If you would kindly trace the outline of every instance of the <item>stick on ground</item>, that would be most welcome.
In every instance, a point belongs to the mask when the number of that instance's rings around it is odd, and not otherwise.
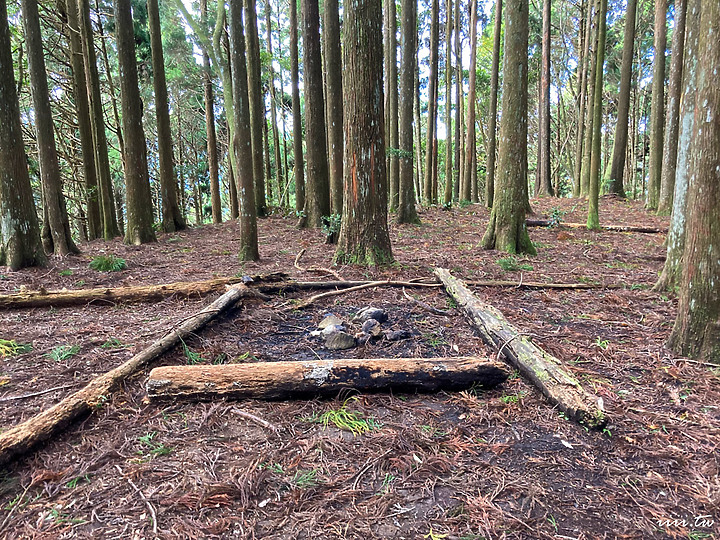
[[[436,268],[435,273],[443,282],[448,293],[464,311],[470,322],[488,345],[498,348],[498,356],[502,356],[514,366],[540,390],[550,402],[570,417],[589,427],[601,429],[608,422],[600,399],[586,391],[559,359],[552,356],[531,342],[507,321],[500,311],[492,306],[482,302],[459,280],[451,275],[447,269]]]
[[[83,388],[67,397],[49,409],[0,434],[0,467],[15,457],[27,452],[37,444],[52,437],[73,421],[84,415],[92,412],[94,408],[101,406],[115,387],[177,344],[182,339],[203,327],[209,322],[234,306],[241,298],[258,294],[241,284],[230,287],[226,293],[202,310],[186,320],[179,326],[120,366],[94,379]]]

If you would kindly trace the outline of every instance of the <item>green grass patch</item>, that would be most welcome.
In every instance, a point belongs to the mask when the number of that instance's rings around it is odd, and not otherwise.
[[[527,263],[523,263],[519,261],[516,257],[512,256],[504,258],[498,260],[497,263],[504,271],[512,272],[519,271],[533,271],[533,266]]]
[[[115,272],[123,270],[127,267],[125,260],[112,254],[110,255],[97,256],[89,263],[89,267],[94,270],[102,272]]]
[[[353,397],[345,401],[340,408],[328,411],[320,415],[310,418],[310,421],[321,423],[326,428],[331,424],[342,430],[349,431],[355,435],[366,433],[379,428],[380,424],[374,418],[365,418],[361,412],[353,411],[348,410],[347,406],[349,401],[357,399]]]
[[[29,344],[24,344],[18,343],[14,340],[10,340],[0,339],[0,357],[11,357],[20,354],[32,351],[32,346]]]
[[[81,347],[78,345],[59,345],[61,346],[54,347],[50,353],[46,353],[48,357],[57,362],[67,360],[73,357],[80,351]]]

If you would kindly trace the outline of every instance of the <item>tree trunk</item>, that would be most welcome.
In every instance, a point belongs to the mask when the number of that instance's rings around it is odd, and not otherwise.
[[[673,202],[673,207],[667,239],[667,255],[661,275],[654,290],[672,290],[679,284],[682,272],[682,262],[685,246],[687,203],[688,186],[691,172],[690,165],[693,154],[693,133],[695,118],[697,79],[700,14],[700,0],[688,0],[686,10],[686,24],[687,32],[684,49],[683,86],[679,123],[678,150],[676,166]]]
[[[324,0],[324,36],[327,91],[326,95],[328,112],[327,127],[328,149],[331,203],[331,211],[335,214],[342,214],[343,204],[343,154],[344,150],[343,137],[343,96],[342,57],[338,0]]]
[[[251,135],[248,88],[248,79],[242,7],[239,2],[230,2],[230,37],[232,66],[235,131],[231,149],[235,155],[238,172],[236,178],[239,203],[240,247],[238,257],[240,261],[259,260],[258,240],[256,216],[257,202],[254,190],[254,160]]]
[[[591,230],[599,229],[599,221],[598,204],[602,163],[601,164],[602,152],[602,140],[603,78],[606,36],[607,0],[601,0],[599,15],[598,42],[596,56],[596,78],[594,86],[593,105],[593,127],[592,150],[590,169],[590,181],[588,197],[588,210],[587,227]]]
[[[664,148],[658,209],[658,213],[662,215],[670,214],[673,206],[673,197],[678,150],[679,122],[679,114],[680,108],[685,39],[685,25],[687,0],[675,0],[675,15],[672,44],[672,53],[667,104]]]
[[[295,204],[296,212],[302,212],[305,205],[305,188],[304,161],[302,143],[302,119],[300,106],[299,83],[298,33],[297,12],[297,0],[290,0],[290,45],[291,67],[292,103],[293,121],[293,155],[295,187]]]
[[[203,51],[204,91],[204,100],[206,127],[207,153],[211,198],[212,217],[213,223],[217,224],[222,222],[222,208],[220,190],[216,127],[215,121],[213,87],[213,83],[209,56],[207,51]],[[200,4],[201,16],[203,23],[203,27],[207,29],[207,0],[201,0]]]
[[[475,132],[476,84],[477,32],[477,0],[470,0],[471,4],[470,33],[470,56],[469,79],[469,89],[467,103],[466,130],[466,141],[464,171],[464,175],[461,190],[461,200],[470,201],[472,197],[472,166],[474,150]]]
[[[99,194],[97,179],[96,164],[90,115],[87,80],[83,58],[82,44],[78,16],[78,8],[75,0],[67,0],[64,7],[68,23],[68,35],[70,46],[70,59],[72,70],[75,107],[82,155],[83,173],[85,184],[87,208],[87,239],[92,240],[102,237],[102,224],[98,194]]]
[[[23,141],[19,105],[14,77],[13,62],[6,4],[5,0],[0,0],[0,105],[0,184],[0,265],[7,265],[13,270],[31,266],[40,266],[46,264],[46,257],[42,245]]]
[[[538,188],[535,195],[542,196],[554,196],[551,180],[551,166],[550,161],[551,133],[550,126],[551,122],[550,113],[550,60],[551,38],[550,32],[551,20],[551,0],[543,0],[543,9],[542,60],[540,83],[541,87],[539,110],[540,108],[539,154],[540,172]]]
[[[416,0],[402,0],[401,9],[401,60],[399,88],[399,150],[398,154],[399,168],[399,188],[396,221],[399,224],[407,223],[412,224],[420,223],[415,207],[416,195],[414,184],[413,122],[413,113],[415,98],[415,78],[417,29]]]
[[[451,60],[452,50],[452,33],[453,29],[452,20],[452,0],[446,0],[445,5],[445,15],[446,19],[445,32],[446,45],[445,52],[445,128],[446,132],[445,145],[445,185],[443,201],[444,205],[450,205],[452,201],[453,154],[452,125],[452,64]]]
[[[499,349],[497,356],[501,355],[513,365],[556,406],[570,417],[587,427],[599,429],[606,425],[608,419],[604,412],[601,400],[584,389],[569,369],[564,366],[560,359],[554,357],[538,347],[525,337],[505,319],[501,312],[492,306],[480,302],[462,282],[452,276],[447,269],[437,268],[434,273],[442,280],[448,293],[462,309],[472,325],[479,333],[484,342],[488,345]],[[512,0],[507,1],[508,13],[512,8]]]
[[[428,102],[428,109],[426,139],[425,170],[423,189],[423,198],[426,205],[435,202],[433,198],[433,180],[436,173],[436,148],[435,144],[437,137],[438,80],[439,32],[439,0],[431,0],[430,54],[429,63]]]
[[[637,0],[628,0],[623,42],[623,50],[620,87],[618,101],[618,110],[611,165],[609,174],[607,178],[609,185],[609,192],[625,198],[625,192],[623,176],[627,151],[628,127],[628,122],[633,59],[634,55],[635,25],[636,17]]]
[[[667,0],[655,0],[653,79],[650,126],[650,147],[647,208],[654,210],[658,208],[660,190],[663,155],[663,134],[665,118],[665,98],[664,94],[665,76],[665,60],[667,21]]]
[[[500,144],[494,202],[487,231],[483,237],[482,244],[485,249],[497,249],[514,253],[528,253],[535,254],[535,249],[530,241],[525,224],[525,216],[527,208],[527,136],[528,70],[528,0],[508,0],[506,4],[505,27],[505,43],[502,97],[502,115],[500,125]]]
[[[389,203],[390,209],[394,211],[398,208],[399,200],[399,157],[398,153],[399,145],[399,118],[398,101],[399,97],[397,57],[397,17],[395,0],[388,0],[389,30],[388,36],[389,60],[387,64],[387,78],[390,82],[386,98],[388,105],[387,116],[390,121],[386,124],[387,142],[388,146],[391,150],[389,158],[389,170],[388,168],[390,198]]]
[[[273,400],[307,396],[330,395],[349,389],[354,389],[363,392],[384,390],[434,392],[441,390],[461,390],[477,384],[484,388],[492,388],[505,381],[509,373],[502,364],[476,358],[422,358],[352,359],[320,360],[310,362],[282,361],[206,366],[169,366],[152,369],[146,385],[149,398],[172,399],[182,398],[187,399],[264,399]]]
[[[499,67],[502,27],[502,7],[503,0],[496,0],[495,19],[493,39],[493,53],[491,73],[489,115],[489,136],[486,171],[486,197],[485,201],[488,208],[492,208],[494,200],[495,172],[497,137],[497,114],[498,92]]]
[[[72,239],[65,200],[62,190],[62,182],[55,142],[53,121],[50,103],[39,19],[38,8],[36,0],[21,1],[25,31],[25,40],[34,110],[34,119],[37,142],[44,207],[47,219],[45,224],[49,230],[49,236],[43,240],[54,254],[60,256],[79,252]]]
[[[382,11],[381,0],[346,0],[344,7],[345,46],[343,60],[344,80],[343,95],[345,106],[344,114],[345,146],[344,211],[335,259],[340,264],[385,265],[393,261],[387,222],[387,188],[383,100],[383,88]]]
[[[312,227],[321,227],[323,218],[330,215],[329,179],[327,155],[325,111],[323,95],[323,86],[322,63],[319,28],[319,11],[318,0],[302,0],[304,53],[304,85],[306,125],[307,172],[305,202],[305,225]]]
[[[593,101],[595,93],[595,88],[598,46],[597,47],[599,24],[600,0],[595,0],[594,15],[589,38],[591,43],[588,53],[588,74],[585,124],[584,128],[585,134],[583,145],[583,154],[581,168],[581,176],[580,195],[584,197],[588,197],[589,191],[593,136],[594,108]]]
[[[270,13],[270,2],[267,0],[265,13],[266,15],[266,32],[268,52],[270,58],[269,67],[269,78],[270,100],[271,121],[274,149],[274,153],[276,180],[278,191],[278,198],[281,196],[284,184],[284,178],[283,169],[281,161],[280,144],[277,120],[277,107],[278,103],[275,85],[275,75],[272,60],[273,56],[272,47],[272,27]],[[270,172],[268,169],[268,193],[270,189]],[[267,131],[267,123],[263,117],[263,122],[264,130]],[[270,167],[268,158],[266,162],[268,168]],[[265,149],[270,147],[264,144]],[[282,204],[279,198],[278,204]],[[265,142],[268,142],[266,137]],[[269,157],[269,150],[267,156]]]
[[[90,17],[90,7],[89,0],[78,0],[81,33],[85,66],[90,102],[90,108],[98,181],[100,206],[103,224],[103,235],[106,241],[123,234],[123,225],[122,214],[116,210],[116,192],[113,187],[109,158],[106,128],[94,40]],[[125,148],[120,119],[117,108],[117,101],[104,38],[101,32],[101,47],[110,94],[110,99],[117,129],[118,143],[124,167]]]
[[[720,363],[720,343],[718,336],[720,317],[720,191],[718,176],[720,169],[720,53],[717,37],[720,33],[720,5],[716,2],[700,2],[700,33],[698,55],[697,95],[692,154],[687,202],[686,238],[682,278],[680,284],[678,314],[668,344],[671,349],[683,356],[700,357],[708,361]]]
[[[173,163],[172,137],[171,132],[167,89],[162,44],[162,38],[158,0],[147,0],[148,22],[151,43],[153,74],[158,141],[159,170],[162,205],[162,227],[164,232],[169,233],[184,229],[186,225],[177,202],[176,181]]]
[[[580,42],[580,48],[581,54],[578,67],[579,75],[579,86],[577,110],[577,127],[575,149],[575,165],[574,169],[572,195],[576,198],[580,196],[583,158],[583,150],[585,134],[585,125],[588,79],[588,68],[590,52],[593,0],[584,0],[581,13],[584,13],[585,23],[585,28],[581,31]]]
[[[147,161],[145,137],[142,124],[142,104],[139,92],[132,13],[130,0],[115,0],[116,39],[120,69],[120,77],[123,119],[123,130],[125,135],[126,149],[125,161],[127,222],[125,242],[138,245],[156,240],[153,228],[153,219]]]

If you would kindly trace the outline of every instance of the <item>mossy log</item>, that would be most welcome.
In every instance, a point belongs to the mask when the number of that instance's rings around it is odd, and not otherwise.
[[[509,323],[498,309],[482,302],[459,280],[451,275],[447,269],[436,268],[435,274],[444,284],[447,292],[457,303],[486,344],[498,348],[498,356],[502,355],[508,362],[514,366],[541,391],[552,404],[572,418],[588,427],[600,429],[609,421],[603,409],[602,400],[586,391],[563,363],[534,344]]]
[[[258,294],[241,284],[230,287],[228,291],[204,309],[184,320],[182,324],[120,366],[96,378],[84,387],[45,411],[0,434],[0,467],[19,455],[24,454],[37,444],[52,437],[76,419],[88,414],[104,403],[114,388],[178,343],[182,339],[202,328],[209,322],[231,308],[244,296],[254,296]]]
[[[501,384],[508,376],[508,370],[504,365],[484,359],[469,357],[456,358],[425,358],[345,359],[309,361],[287,361],[201,366],[167,366],[153,369],[148,378],[147,391],[149,398],[188,398],[192,399],[251,398],[272,400],[310,396],[334,395],[347,388],[372,392],[390,389],[405,391],[433,392],[444,389],[459,390],[476,385],[487,389]]]
[[[619,232],[643,233],[652,234],[664,234],[668,232],[667,228],[636,226],[612,225],[600,225],[600,230]],[[552,227],[556,226],[579,229],[587,229],[587,224],[579,223],[561,222],[559,223],[553,220],[531,219],[526,219],[526,227]]]

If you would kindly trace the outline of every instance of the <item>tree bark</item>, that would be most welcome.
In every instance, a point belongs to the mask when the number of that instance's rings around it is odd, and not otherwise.
[[[625,198],[624,181],[623,177],[627,152],[628,124],[632,71],[634,52],[635,28],[637,5],[637,0],[628,0],[624,32],[620,88],[619,93],[617,118],[610,171],[607,178],[609,192]]]
[[[685,246],[687,203],[687,195],[691,170],[690,165],[693,154],[693,135],[696,98],[700,15],[700,0],[688,0],[686,11],[686,25],[687,31],[684,50],[683,88],[679,121],[679,129],[673,203],[673,207],[667,239],[667,257],[660,277],[654,288],[656,290],[673,290],[679,283],[682,272],[682,262]]]
[[[530,240],[525,223],[525,216],[528,205],[527,200],[527,136],[528,70],[528,0],[508,0],[506,4],[505,27],[505,43],[502,98],[502,114],[500,128],[500,141],[497,178],[493,206],[488,227],[481,243],[485,249],[497,249],[514,253],[536,253]]]
[[[592,150],[590,165],[590,180],[588,196],[588,209],[587,228],[591,230],[599,229],[599,214],[598,209],[600,182],[602,163],[602,113],[603,77],[605,54],[607,7],[607,0],[600,0],[598,38],[596,57],[595,79],[593,99],[593,127]]]
[[[665,137],[663,148],[663,158],[659,199],[658,206],[658,214],[665,215],[670,214],[672,209],[678,150],[679,124],[679,119],[685,39],[685,25],[687,0],[675,0],[675,14],[672,44],[672,51],[667,102]]]
[[[390,199],[389,204],[391,210],[396,210],[399,203],[399,157],[398,153],[399,145],[399,117],[398,102],[399,96],[397,58],[397,17],[395,0],[387,0],[389,17],[388,48],[389,61],[387,65],[387,78],[389,82],[388,91],[386,98],[388,105],[387,116],[389,121],[386,125],[388,147],[392,149],[388,160],[389,164],[388,170]]]
[[[588,67],[589,71],[588,80],[585,128],[584,126],[585,134],[583,145],[583,155],[581,167],[581,176],[580,195],[584,197],[588,196],[589,192],[592,150],[594,113],[594,108],[593,101],[595,93],[596,69],[597,65],[599,20],[600,0],[595,0],[593,20],[593,25],[590,30],[590,35],[591,44],[588,59]]]
[[[256,185],[254,179],[254,161],[248,99],[248,76],[246,62],[246,52],[242,13],[242,7],[238,1],[230,3],[230,36],[233,86],[233,95],[235,130],[232,146],[236,161],[238,173],[236,179],[239,202],[240,245],[238,259],[244,261],[259,259],[256,207],[257,202],[254,189]]]
[[[413,112],[415,99],[415,78],[417,27],[416,4],[415,0],[402,0],[401,9],[401,58],[399,98],[399,150],[398,154],[399,170],[399,188],[396,220],[397,224],[420,224],[415,205],[416,197],[414,183],[413,121]]]
[[[445,38],[446,42],[445,55],[445,128],[446,132],[445,145],[445,186],[443,200],[444,205],[450,205],[452,201],[453,154],[452,121],[452,64],[451,60],[452,50],[452,33],[453,29],[452,18],[452,0],[446,0],[445,5]]]
[[[25,34],[25,39],[34,111],[34,119],[37,142],[43,198],[46,220],[43,226],[42,236],[47,251],[59,256],[79,252],[72,239],[60,172],[59,164],[55,142],[53,120],[50,104],[37,2],[36,0],[21,0]]]
[[[339,264],[386,265],[393,261],[387,222],[387,179],[386,172],[383,86],[382,13],[381,0],[346,0],[344,6],[345,45],[343,59],[344,80],[343,93],[344,103],[345,159],[344,200],[345,206],[335,259]]]
[[[437,172],[437,153],[436,149],[437,131],[438,87],[439,25],[439,0],[431,0],[431,9],[430,46],[428,94],[428,109],[426,139],[425,170],[423,189],[423,197],[425,204],[430,205],[437,201],[436,194],[433,189]]]
[[[697,96],[696,101],[692,157],[687,202],[687,228],[682,278],[680,284],[678,314],[668,344],[673,351],[683,356],[700,357],[711,362],[720,363],[720,342],[717,338],[720,320],[720,224],[720,184],[718,177],[720,166],[720,52],[717,37],[720,33],[720,5],[716,2],[700,2],[700,26],[698,54]]]
[[[470,0],[471,4],[470,35],[470,48],[469,89],[467,102],[466,133],[466,140],[464,172],[462,186],[461,200],[470,201],[472,197],[472,181],[473,157],[475,150],[474,143],[476,135],[475,130],[476,90],[477,26],[477,0]]]
[[[486,192],[485,197],[486,207],[492,208],[494,199],[495,172],[497,137],[497,119],[498,87],[502,25],[502,7],[503,0],[496,0],[495,18],[493,40],[493,55],[491,72],[488,138],[489,136],[486,170]]]
[[[312,227],[321,227],[323,218],[330,215],[330,193],[327,152],[325,112],[323,93],[323,81],[319,26],[319,11],[318,0],[302,0],[304,53],[304,77],[306,128],[307,170],[305,201],[305,209],[306,218],[303,224]]]
[[[654,42],[653,77],[650,126],[650,145],[648,191],[646,207],[653,210],[658,208],[660,190],[663,155],[663,135],[665,119],[665,97],[664,93],[665,77],[665,60],[667,21],[667,0],[655,0]]]
[[[155,105],[158,139],[159,175],[162,205],[162,227],[164,232],[169,233],[184,229],[186,225],[177,202],[176,181],[173,160],[172,138],[170,122],[167,87],[165,72],[160,18],[158,0],[147,0],[148,23],[151,43]]]
[[[125,242],[137,245],[157,240],[153,229],[153,219],[147,161],[145,137],[142,124],[142,104],[139,92],[132,13],[130,0],[115,0],[116,37],[120,74],[123,120],[123,130],[125,135],[126,151],[125,159],[127,224]]]
[[[550,126],[551,122],[550,111],[550,60],[551,38],[550,30],[551,22],[551,0],[543,0],[543,16],[542,53],[540,107],[540,140],[539,144],[540,156],[540,179],[536,196],[553,196],[554,192],[551,180],[551,166],[550,161],[551,133]]]
[[[282,205],[281,195],[283,191],[284,181],[283,167],[281,161],[279,133],[277,121],[277,109],[278,103],[275,85],[275,76],[273,64],[271,5],[267,0],[265,9],[266,25],[266,33],[267,49],[270,60],[268,65],[271,121],[274,149],[275,173],[278,192],[278,204]],[[267,193],[271,192],[269,152],[267,120],[263,117],[264,142],[263,143],[266,158],[267,176]]]
[[[18,98],[15,82],[6,1],[0,0],[0,217],[0,265],[7,265],[13,270],[31,266],[42,266],[47,262],[43,249],[24,148]]]
[[[328,113],[327,128],[331,207],[332,214],[343,214],[343,155],[344,151],[343,134],[343,92],[342,57],[338,0],[324,0],[324,37],[327,92],[326,96]]]
[[[499,310],[478,300],[462,282],[452,276],[447,269],[437,268],[434,273],[442,280],[448,293],[459,305],[472,325],[478,332],[485,343],[499,349],[498,353],[521,372],[551,403],[576,421],[591,428],[602,429],[607,423],[608,419],[603,409],[602,402],[599,398],[587,392],[560,359],[552,356],[534,344],[509,323]],[[512,7],[512,0],[507,2],[508,12]]]
[[[248,295],[249,291],[246,287],[240,285],[232,288],[207,307],[184,321],[181,325],[123,364],[93,380],[83,388],[67,397],[49,409],[0,434],[0,466],[5,465],[13,459],[28,452],[39,444],[51,438],[80,417],[90,414],[104,403],[116,387],[185,338],[202,328],[208,323],[232,307],[244,296]]]
[[[302,143],[302,119],[300,106],[299,83],[298,31],[297,14],[297,0],[290,0],[290,45],[291,67],[292,102],[293,124],[293,155],[295,186],[295,207],[297,212],[302,212],[305,204],[305,188],[304,161]]]
[[[575,153],[575,165],[573,177],[573,189],[572,193],[574,198],[580,197],[581,192],[581,183],[584,148],[587,94],[588,80],[588,70],[590,51],[593,4],[593,0],[584,0],[583,6],[585,17],[585,26],[580,37],[580,44],[581,54],[578,67],[579,75],[579,82],[577,127]]]

